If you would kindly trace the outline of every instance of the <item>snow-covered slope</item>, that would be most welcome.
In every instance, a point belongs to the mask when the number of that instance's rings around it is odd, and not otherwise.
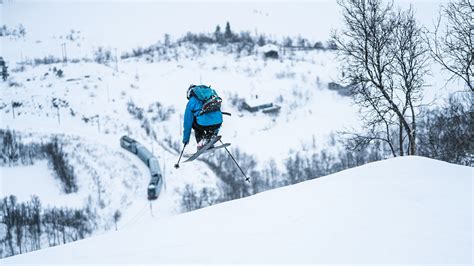
[[[11,29],[22,23],[28,32],[23,38],[1,37],[0,51],[9,66],[10,76],[8,82],[0,82],[0,129],[11,129],[37,140],[44,136],[61,136],[78,180],[79,192],[67,195],[61,193],[59,185],[46,161],[40,161],[30,166],[0,167],[0,199],[13,193],[22,202],[35,193],[46,206],[80,207],[91,202],[101,208],[98,212],[99,233],[112,228],[114,211],[121,210],[122,216],[117,226],[124,229],[140,220],[146,222],[150,207],[154,214],[153,225],[159,221],[155,218],[167,217],[182,212],[181,200],[185,187],[190,184],[197,192],[202,188],[216,189],[219,194],[220,179],[201,161],[185,164],[177,171],[172,166],[179,157],[175,147],[180,145],[183,109],[186,103],[185,92],[190,83],[211,84],[223,97],[225,110],[233,113],[233,117],[227,117],[221,132],[225,141],[232,143],[231,151],[238,149],[256,158],[258,171],[271,161],[277,163],[277,168],[284,169],[284,162],[294,151],[323,149],[333,132],[351,127],[358,127],[357,108],[351,105],[350,99],[327,89],[329,82],[337,80],[339,73],[335,54],[327,51],[281,51],[280,60],[264,60],[261,50],[249,55],[223,51],[212,45],[199,49],[195,46],[186,45],[168,49],[166,55],[153,54],[134,58],[119,58],[124,53],[140,47],[146,47],[164,39],[163,34],[170,34],[172,42],[187,32],[212,32],[218,23],[222,28],[228,20],[235,31],[246,30],[278,40],[286,36],[300,35],[313,41],[326,41],[332,28],[338,26],[337,6],[334,2],[306,3],[237,3],[233,4],[205,3],[55,3],[7,3],[0,6],[3,22]],[[118,141],[125,133],[137,139],[157,156],[163,170],[165,185],[159,199],[150,205],[146,198],[146,188],[149,178],[148,170],[140,160],[120,147]],[[282,106],[279,116],[238,110],[238,105],[232,102],[242,99],[259,103],[272,102]],[[414,3],[425,26],[436,13],[437,3]],[[68,63],[28,65],[21,62],[48,57],[62,58],[61,46],[67,48]],[[118,60],[102,64],[94,62],[95,53],[100,46],[118,56]],[[146,120],[140,120],[130,112],[130,105],[142,110]],[[67,102],[67,107],[53,108],[54,98]],[[427,89],[427,95],[435,94],[439,87],[434,85],[432,90]],[[429,84],[442,84],[439,74]],[[148,121],[152,134],[147,134],[143,123]],[[168,114],[167,118],[158,118],[159,114]],[[195,12],[201,14],[199,21],[194,16]],[[61,70],[62,77],[57,76],[57,70]],[[13,102],[21,105],[13,108]]]
[[[3,265],[19,263],[37,264],[42,263],[270,263],[457,263],[472,264],[473,245],[472,240],[472,213],[473,169],[420,157],[403,157],[377,162],[307,182],[258,194],[247,198],[224,203],[189,213],[163,219],[156,219],[144,214],[140,221],[122,230],[57,247],[8,258],[2,261]]]
[[[170,147],[168,140],[179,145],[181,138],[183,113],[186,102],[185,91],[190,82],[198,83],[201,76],[215,87],[225,100],[225,110],[233,113],[233,117],[227,117],[221,132],[226,142],[232,143],[232,150],[236,148],[255,157],[262,167],[272,158],[281,166],[291,150],[299,150],[303,144],[316,140],[323,143],[331,132],[356,123],[356,113],[349,100],[326,88],[336,68],[333,54],[314,51],[296,53],[293,58],[286,57],[278,61],[264,61],[259,54],[240,58],[230,58],[222,52],[215,52],[211,46],[201,57],[183,58],[177,61],[148,63],[144,58],[124,60],[120,63],[120,72],[115,72],[106,66],[95,63],[58,64],[29,67],[24,71],[12,74],[13,78],[21,83],[20,87],[4,87],[0,99],[0,117],[3,127],[34,135],[63,134],[78,141],[71,145],[77,148],[66,150],[80,159],[71,161],[75,167],[78,180],[91,180],[81,161],[89,161],[90,168],[103,174],[98,175],[105,191],[110,211],[120,210],[124,214],[121,222],[126,223],[148,204],[146,200],[146,187],[149,177],[143,163],[118,146],[121,135],[129,135],[140,142],[156,155],[164,172],[166,187],[160,198],[160,217],[181,212],[180,205],[181,195],[175,191],[182,191],[187,184],[191,184],[198,190],[202,187],[216,188],[219,181],[204,163],[198,161],[176,170],[171,167],[177,160],[179,154]],[[281,97],[282,112],[277,116],[243,111],[240,115],[237,107],[230,104],[233,97],[254,99],[258,96],[264,104]],[[148,119],[151,135],[146,135],[142,122],[130,113],[130,104],[142,109],[144,118]],[[79,194],[84,195],[78,202],[92,194],[95,199],[97,189],[86,185],[79,187]],[[3,185],[8,187],[0,195],[5,196],[21,193],[5,179]],[[21,168],[14,172],[6,171],[0,180],[17,175],[27,175],[26,168]],[[68,107],[57,109],[51,105],[54,97],[68,102]],[[158,119],[157,103],[170,112],[167,119]],[[64,70],[64,78],[54,77],[54,67]],[[12,111],[11,102],[20,102],[21,106]],[[191,154],[194,144],[194,137],[186,152]],[[129,183],[134,188],[129,190],[122,184]],[[103,219],[110,221],[112,215],[105,214]],[[41,194],[26,186],[31,194]],[[129,172],[135,168],[140,170],[136,175]],[[49,174],[36,179],[45,178],[53,178]],[[132,201],[136,207],[129,207]],[[293,60],[300,60],[297,65]],[[96,168],[102,164],[101,170]]]

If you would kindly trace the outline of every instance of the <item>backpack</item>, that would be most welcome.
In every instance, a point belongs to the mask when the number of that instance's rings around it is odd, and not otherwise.
[[[191,90],[194,94],[199,100],[203,102],[203,104],[201,110],[199,114],[200,115],[211,112],[217,111],[221,111],[221,107],[222,99],[217,95],[216,91],[209,87],[204,85],[198,85],[200,86],[196,86]]]

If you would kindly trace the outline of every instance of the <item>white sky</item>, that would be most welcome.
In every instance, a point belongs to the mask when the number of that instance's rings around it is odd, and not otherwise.
[[[18,1],[11,3],[5,3],[1,8],[3,24],[11,26],[21,23],[26,27],[28,33],[39,39],[50,34],[53,28],[59,34],[63,34],[72,29],[79,29],[88,37],[95,40],[101,39],[112,46],[116,46],[115,42],[129,42],[135,39],[143,39],[143,35],[148,35],[149,39],[155,41],[162,38],[164,33],[169,33],[173,36],[181,36],[188,31],[197,32],[212,32],[218,24],[223,28],[227,20],[233,29],[239,31],[263,32],[275,36],[296,36],[301,35],[312,40],[319,40],[324,41],[328,39],[332,28],[336,28],[339,23],[340,15],[338,6],[335,1],[312,0],[314,1],[260,1],[256,3],[245,1],[222,1],[218,2],[180,1],[166,2],[160,1]],[[409,3],[413,4],[421,23],[429,26],[438,13],[440,1],[395,1],[402,6],[407,7]],[[101,36],[88,36],[88,34],[98,34]],[[103,28],[98,32],[97,27]],[[40,25],[36,21],[43,21]]]

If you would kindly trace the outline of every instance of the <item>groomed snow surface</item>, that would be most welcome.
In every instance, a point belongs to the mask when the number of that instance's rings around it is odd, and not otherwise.
[[[61,193],[62,189],[59,179],[54,178],[54,174],[48,165],[48,161],[44,160],[38,162],[33,165],[13,167],[0,167],[0,194],[2,198],[11,195],[15,195],[20,202],[30,201],[31,196],[38,196],[41,200],[43,204],[55,206],[62,205],[72,207],[81,207],[82,203],[77,194],[70,194],[68,195]],[[34,186],[34,190],[30,189]]]
[[[290,264],[305,263],[415,263],[472,264],[473,245],[472,240],[472,215],[473,169],[420,157],[403,157],[372,163],[325,177],[262,193],[246,198],[220,204],[188,213],[162,219],[156,219],[145,213],[138,222],[119,231],[56,247],[7,258],[1,261],[2,265],[21,263],[31,264],[112,263],[140,264],[145,263],[282,263]]]

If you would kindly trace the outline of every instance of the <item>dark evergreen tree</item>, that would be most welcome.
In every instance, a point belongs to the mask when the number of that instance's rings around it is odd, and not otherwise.
[[[224,37],[221,31],[221,29],[219,25],[217,25],[214,33],[215,40],[217,43],[221,43],[222,42]]]
[[[260,46],[264,46],[266,43],[267,42],[265,37],[264,35],[260,35],[258,38],[257,44]]]
[[[231,30],[230,23],[228,22],[227,21],[226,26],[224,36],[226,40],[231,40],[233,38],[233,34]]]

